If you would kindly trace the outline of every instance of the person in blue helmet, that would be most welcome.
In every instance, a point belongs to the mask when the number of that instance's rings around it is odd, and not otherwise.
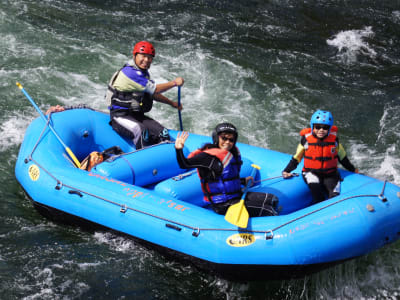
[[[178,133],[175,143],[176,154],[178,163],[181,168],[186,169],[197,168],[204,196],[204,201],[206,205],[210,205],[215,212],[219,214],[225,214],[228,208],[232,205],[240,201],[242,194],[241,185],[254,180],[251,176],[244,178],[239,178],[242,162],[241,156],[236,144],[238,134],[235,126],[230,123],[221,123],[216,126],[212,133],[212,143],[205,144],[201,148],[194,151],[186,158],[183,153],[183,149],[185,142],[190,134],[186,132]],[[245,201],[245,205],[251,217],[266,216],[272,216],[277,215],[276,209],[278,202],[278,198],[273,194],[257,192],[248,192]]]
[[[340,186],[341,178],[338,169],[338,161],[349,171],[358,173],[358,169],[354,167],[348,158],[345,150],[337,137],[337,127],[333,125],[334,121],[332,114],[328,111],[318,110],[312,116],[310,122],[311,128],[302,129],[300,133],[301,139],[296,153],[282,172],[283,178],[287,179],[293,176],[292,172],[304,157],[304,166],[302,170],[303,179],[307,184],[311,191],[314,204],[326,200],[326,195],[331,198],[340,194]]]
[[[167,104],[179,110],[182,110],[182,105],[178,106],[178,102],[170,100],[162,94],[168,90],[177,86],[181,86],[185,83],[182,77],[178,77],[171,81],[164,83],[157,84],[150,78],[149,69],[155,56],[155,49],[151,43],[146,41],[140,41],[133,47],[133,60],[131,60],[113,75],[109,83],[106,99],[109,105],[111,124],[114,130],[121,135],[132,139],[137,149],[164,141],[170,140],[169,133],[165,127],[145,114],[151,110],[153,105],[153,100],[159,102]]]

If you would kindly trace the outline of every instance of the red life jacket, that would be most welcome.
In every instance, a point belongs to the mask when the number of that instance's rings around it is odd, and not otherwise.
[[[328,135],[324,138],[320,139],[316,137],[312,134],[312,129],[310,128],[303,129],[300,133],[301,136],[305,136],[307,142],[304,146],[305,150],[304,159],[304,164],[303,171],[312,171],[316,173],[324,174],[331,173],[337,170],[338,160],[338,155],[337,130],[337,126],[332,126],[330,131]]]
[[[202,152],[203,152],[216,157],[220,160],[223,165],[223,170],[221,175],[213,181],[206,181],[201,177],[199,171],[198,174],[202,182],[202,188],[204,195],[204,201],[209,202],[208,196],[209,198],[210,196],[213,203],[222,203],[234,198],[241,197],[240,168],[241,170],[241,160],[240,153],[237,161],[232,153],[226,150],[218,148],[210,148],[212,149],[196,150],[187,157],[190,158]]]

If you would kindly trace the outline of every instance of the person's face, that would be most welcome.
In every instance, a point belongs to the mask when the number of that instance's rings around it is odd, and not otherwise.
[[[234,135],[231,133],[221,133],[219,136],[219,142],[218,144],[219,148],[229,151],[231,150],[234,144]]]
[[[153,60],[153,56],[152,56],[148,54],[144,54],[138,53],[135,57],[135,63],[140,69],[144,69],[145,70],[149,69],[151,64]]]
[[[328,125],[320,124],[314,124],[313,131],[316,137],[321,139],[325,137],[328,133],[328,131],[330,127]]]

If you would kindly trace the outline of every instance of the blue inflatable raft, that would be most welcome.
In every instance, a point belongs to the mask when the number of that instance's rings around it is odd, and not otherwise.
[[[15,167],[16,178],[37,209],[43,214],[57,221],[66,221],[94,225],[127,235],[174,257],[188,261],[229,278],[248,279],[280,279],[300,277],[344,261],[358,257],[396,241],[400,236],[400,188],[393,184],[366,176],[341,170],[343,180],[341,195],[311,206],[311,195],[301,176],[286,180],[280,177],[282,170],[290,159],[290,155],[244,144],[238,144],[244,163],[241,176],[249,176],[252,162],[261,167],[256,177],[256,185],[249,190],[268,192],[278,196],[281,209],[278,216],[250,218],[247,229],[235,227],[203,203],[199,179],[195,170],[181,170],[177,163],[173,143],[163,143],[136,151],[131,143],[117,134],[110,126],[108,114],[88,109],[73,109],[51,115],[50,123],[63,142],[68,146],[81,162],[91,151],[101,151],[118,145],[124,153],[112,157],[98,165],[89,172],[77,168],[47,123],[41,118],[34,120],[28,128]],[[185,145],[186,154],[211,141],[210,137],[191,134]],[[170,130],[171,137],[176,137],[177,131]]]

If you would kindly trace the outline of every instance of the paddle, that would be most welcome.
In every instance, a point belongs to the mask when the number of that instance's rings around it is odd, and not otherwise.
[[[179,108],[181,104],[181,86],[178,86],[178,111],[180,126],[180,131],[183,131],[182,119],[181,114],[181,110],[179,110]]]
[[[80,163],[69,147],[67,147],[60,137],[58,135],[50,123],[48,125],[51,130],[58,140],[62,145],[66,151],[72,159],[77,167],[80,168]],[[47,123],[48,119],[47,118],[42,112],[36,104],[35,102],[25,90],[19,82],[16,82],[16,84],[19,88],[24,94],[38,112],[39,114],[46,123]]]
[[[244,200],[246,196],[248,189],[250,186],[250,182],[248,182],[244,190],[240,201],[237,203],[229,207],[224,219],[232,224],[242,228],[246,228],[248,223],[249,215],[247,210],[244,204]],[[257,170],[261,169],[258,165],[252,164],[253,169],[251,175],[254,178],[256,174]]]

